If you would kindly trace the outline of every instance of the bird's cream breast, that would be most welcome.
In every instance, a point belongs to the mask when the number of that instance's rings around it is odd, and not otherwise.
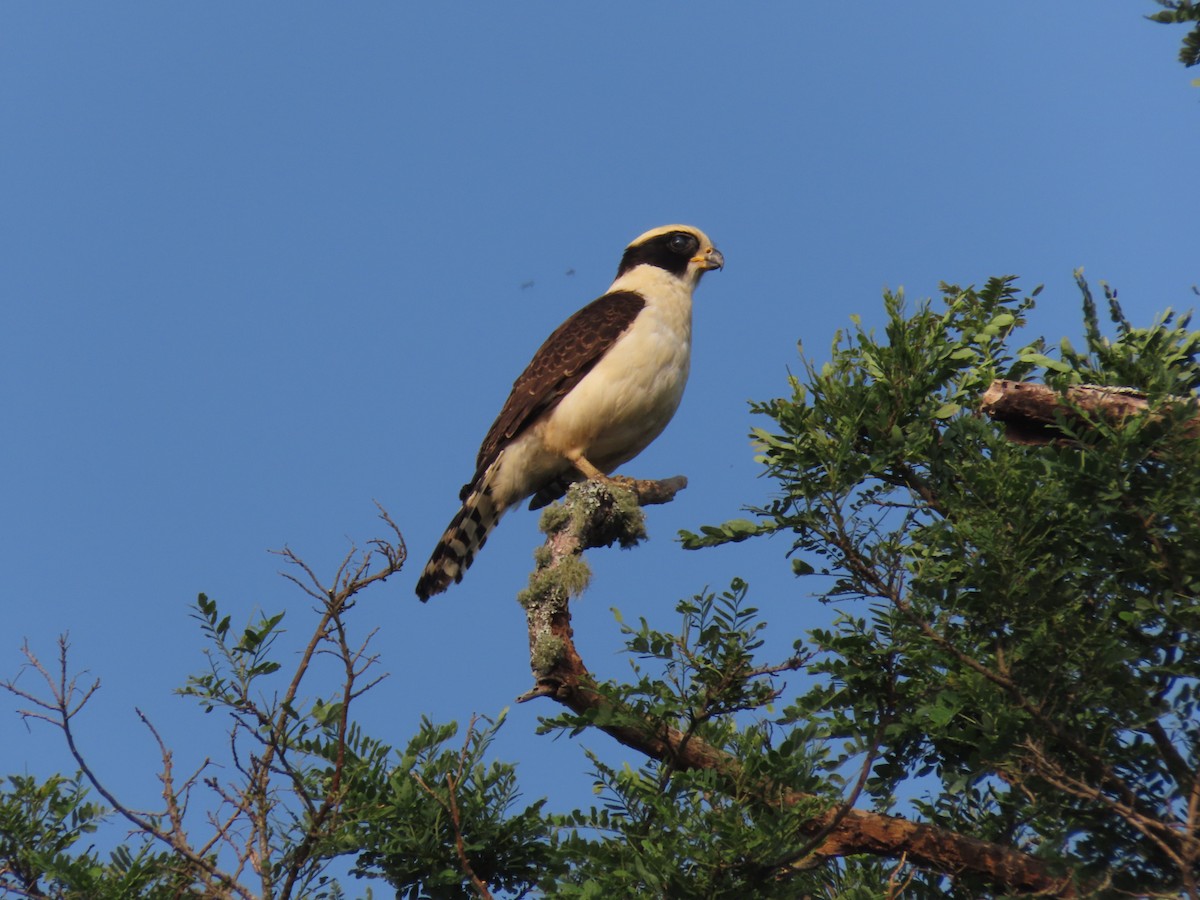
[[[605,472],[633,458],[663,431],[680,403],[687,380],[690,362],[691,313],[690,291],[675,281],[664,285],[655,285],[651,300],[628,329],[582,381],[559,404],[546,422],[541,438],[548,450],[567,456],[582,454]]]

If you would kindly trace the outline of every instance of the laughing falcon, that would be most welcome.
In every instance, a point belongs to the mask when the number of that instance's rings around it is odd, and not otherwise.
[[[439,541],[415,588],[422,602],[460,580],[505,510],[531,496],[530,509],[537,509],[561,497],[570,483],[587,478],[602,478],[637,455],[663,431],[679,405],[689,371],[693,291],[706,270],[723,268],[723,257],[704,233],[691,226],[669,225],[643,233],[626,248],[609,291],[570,317],[544,342],[519,378],[479,449],[474,477],[460,492],[462,506]]]

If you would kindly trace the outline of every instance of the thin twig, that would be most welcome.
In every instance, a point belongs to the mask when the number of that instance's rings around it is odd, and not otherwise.
[[[139,831],[166,845],[189,865],[198,877],[213,879],[236,896],[251,900],[253,896],[233,876],[219,868],[212,860],[201,856],[192,849],[184,837],[172,831],[166,831],[155,824],[153,817],[136,812],[121,802],[99,779],[88,763],[76,742],[72,721],[100,686],[98,680],[83,692],[77,688],[76,679],[67,675],[69,643],[65,634],[58,638],[59,654],[58,676],[52,676],[26,643],[22,648],[30,667],[37,671],[46,682],[53,702],[43,700],[7,681],[0,684],[11,692],[33,703],[44,712],[29,713],[33,717],[45,720],[61,730],[71,755],[84,778],[117,814],[128,821]],[[72,701],[77,694],[80,698],[77,703]]]
[[[445,799],[431,788],[427,782],[416,772],[410,774],[419,787],[439,805],[449,815],[454,833],[456,853],[461,868],[476,894],[483,900],[494,900],[487,885],[478,877],[467,854],[456,796],[458,787],[462,782],[463,775],[469,754],[470,743],[474,736],[478,717],[473,715],[466,731],[464,743],[459,755],[456,774],[446,776],[447,794]]]

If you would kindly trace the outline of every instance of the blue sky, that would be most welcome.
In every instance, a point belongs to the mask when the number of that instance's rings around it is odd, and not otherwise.
[[[178,750],[180,771],[223,749],[218,728],[172,689],[202,666],[201,641],[187,605],[204,590],[238,621],[285,608],[296,641],[310,622],[307,599],[277,576],[281,561],[265,551],[288,544],[322,574],[381,530],[372,501],[383,503],[404,531],[412,557],[405,572],[367,594],[355,618],[392,674],[359,708],[368,730],[402,745],[424,712],[439,721],[496,713],[530,686],[523,617],[514,600],[538,539],[534,514],[510,513],[462,584],[424,607],[411,594],[419,569],[452,513],[480,441],[529,355],[562,319],[607,288],[624,244],[649,227],[681,221],[706,229],[728,260],[697,292],[692,380],[674,424],[626,471],[646,478],[686,473],[690,489],[648,516],[652,541],[635,551],[594,553],[594,585],[575,610],[583,658],[602,675],[625,671],[610,606],[670,628],[676,599],[744,576],[781,648],[827,615],[792,576],[780,540],[685,555],[674,534],[732,517],[770,493],[751,458],[747,401],[784,394],[798,339],[819,360],[851,313],[876,323],[885,285],[928,297],[942,280],[969,284],[1011,272],[1028,288],[1045,283],[1033,328],[1053,341],[1080,333],[1073,268],[1116,285],[1135,324],[1167,306],[1189,308],[1199,276],[1195,181],[1182,174],[1200,148],[1200,94],[1174,56],[1184,32],[1144,21],[1152,2],[1001,3],[727,4],[712,3],[332,4],[7,3],[0,6],[0,363],[4,419],[0,553],[5,615],[0,674],[16,674],[23,638],[48,659],[58,633],[70,631],[73,663],[104,684],[76,729],[99,774],[134,806],[157,804],[156,749],[133,712],[140,707]],[[590,801],[585,759],[573,742],[535,737],[537,703],[514,708],[496,753],[521,762],[526,793],[565,808]],[[24,725],[0,698],[0,773],[72,770],[56,733]]]

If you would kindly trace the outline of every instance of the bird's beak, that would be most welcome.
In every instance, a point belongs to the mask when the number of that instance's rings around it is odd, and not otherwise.
[[[692,262],[696,263],[700,266],[702,270],[722,269],[724,265],[724,258],[720,251],[713,247],[709,247],[702,253],[693,258]]]

